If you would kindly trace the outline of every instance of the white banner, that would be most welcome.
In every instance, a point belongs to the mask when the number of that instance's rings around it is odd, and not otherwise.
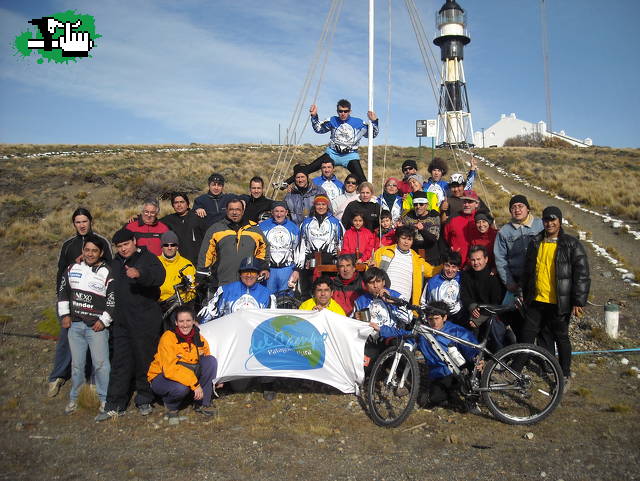
[[[284,377],[308,379],[330,385],[346,393],[357,393],[357,385],[364,381],[363,357],[365,340],[374,331],[367,324],[326,310],[311,311],[272,309],[239,311],[204,324],[200,328],[218,362],[217,382],[245,377]]]

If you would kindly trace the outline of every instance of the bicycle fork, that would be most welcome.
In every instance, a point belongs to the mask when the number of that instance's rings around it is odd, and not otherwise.
[[[403,343],[395,353],[393,362],[388,374],[386,382],[387,385],[391,385],[397,371],[403,349],[407,348],[411,351],[413,351],[413,345]],[[404,387],[407,378],[410,372],[410,366],[408,363],[405,367],[398,383],[395,387],[399,389]]]

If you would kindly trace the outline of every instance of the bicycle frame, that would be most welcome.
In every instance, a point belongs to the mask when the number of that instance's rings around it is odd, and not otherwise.
[[[421,308],[417,309],[413,309],[415,306],[407,306],[408,308],[415,310],[420,315],[414,327],[412,333],[414,338],[421,336],[425,338],[434,352],[446,365],[455,376],[459,378],[463,377],[462,371],[453,361],[447,351],[444,350],[435,337],[437,335],[472,348],[479,350],[480,354],[475,359],[473,371],[469,377],[470,380],[477,379],[477,373],[481,372],[480,366],[486,355],[497,363],[514,376],[517,383],[526,381],[521,374],[510,367],[494,356],[486,347],[487,338],[477,344],[444,332],[440,331],[429,326],[424,322],[424,314]],[[510,390],[517,390],[520,388],[512,383],[508,384],[495,386],[485,389],[472,381],[471,390],[476,393],[487,391]],[[492,314],[488,321],[489,329],[495,318],[495,314]],[[407,374],[403,373],[403,379]],[[405,344],[404,338],[402,344]]]

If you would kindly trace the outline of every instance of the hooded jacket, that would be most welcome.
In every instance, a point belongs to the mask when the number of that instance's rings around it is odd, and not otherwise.
[[[237,224],[226,217],[210,227],[205,234],[198,258],[197,270],[200,271],[210,267],[212,273],[217,277],[218,286],[239,280],[238,269],[243,258],[254,257],[264,262],[263,269],[268,269],[268,249],[265,236],[256,223],[242,218]]]
[[[192,327],[197,331],[193,339],[193,343],[188,343],[178,336],[175,331],[171,330],[165,331],[161,338],[158,345],[158,349],[149,367],[147,378],[149,383],[161,373],[168,379],[190,387],[193,391],[199,386],[199,382],[194,370],[187,367],[179,363],[194,365],[198,364],[200,357],[210,355],[210,348],[206,339],[200,335],[199,331],[196,326]]]
[[[291,219],[296,225],[300,226],[304,220],[309,214],[313,205],[313,201],[317,195],[327,195],[326,191],[322,188],[309,181],[308,185],[305,189],[301,189],[295,186],[292,191],[285,196],[284,201],[287,205]]]

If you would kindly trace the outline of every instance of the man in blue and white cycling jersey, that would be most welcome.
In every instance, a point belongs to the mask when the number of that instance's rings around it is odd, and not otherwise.
[[[368,138],[371,132],[375,139],[379,131],[377,114],[373,111],[367,111],[368,123],[357,117],[351,117],[351,103],[345,99],[340,99],[337,104],[337,114],[320,122],[316,104],[310,106],[311,123],[314,131],[320,134],[330,132],[330,142],[322,155],[309,164],[300,166],[307,175],[319,170],[325,159],[332,159],[335,165],[346,168],[362,182],[366,180],[360,161],[358,150],[360,140],[364,137]],[[293,176],[285,180],[285,184],[291,184],[294,180]],[[283,184],[282,189],[287,188]]]

